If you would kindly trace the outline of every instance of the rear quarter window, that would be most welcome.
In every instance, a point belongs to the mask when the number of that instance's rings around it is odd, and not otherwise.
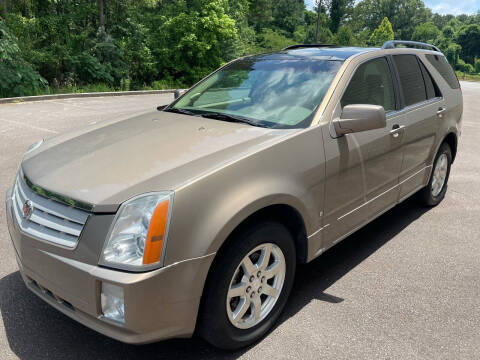
[[[444,79],[452,89],[459,89],[460,85],[457,77],[455,73],[450,65],[444,56],[438,55],[429,54],[425,57],[439,73]]]
[[[403,91],[405,106],[408,106],[428,100],[427,99],[427,95],[422,73],[420,66],[415,55],[394,55],[393,59],[396,65],[398,71],[400,83]]]
[[[424,80],[425,84],[425,87],[427,95],[427,99],[430,99],[438,97],[442,97],[442,95],[435,81],[431,75],[424,65],[422,61],[419,61],[419,62]]]

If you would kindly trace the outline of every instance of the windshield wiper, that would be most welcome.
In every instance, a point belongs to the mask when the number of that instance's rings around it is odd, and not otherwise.
[[[199,116],[199,114],[193,112],[185,109],[177,108],[169,108],[162,111],[169,112],[182,114],[194,116]]]
[[[222,113],[212,112],[207,112],[209,113],[204,113],[200,114],[201,117],[231,122],[244,123],[253,126],[262,127],[266,127],[248,118],[236,115]]]

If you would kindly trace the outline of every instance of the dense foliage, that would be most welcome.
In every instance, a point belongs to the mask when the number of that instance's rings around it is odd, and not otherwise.
[[[243,55],[277,50],[294,43],[325,43],[335,43],[343,45],[378,46],[391,39],[416,40],[432,43],[438,46],[457,70],[470,73],[480,71],[480,14],[458,16],[433,14],[421,0],[319,0],[314,10],[307,10],[304,0],[23,0],[0,0],[0,97],[65,91],[128,90],[132,89],[188,87],[216,68],[232,59]]]

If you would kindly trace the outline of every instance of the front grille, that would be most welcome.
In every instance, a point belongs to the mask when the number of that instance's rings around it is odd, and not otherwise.
[[[42,196],[36,193],[29,188],[23,178],[19,174],[15,184],[13,198],[14,205],[13,206],[16,219],[22,231],[27,234],[38,239],[70,248],[74,248],[90,213]],[[33,210],[28,217],[24,216],[24,206],[29,200]]]

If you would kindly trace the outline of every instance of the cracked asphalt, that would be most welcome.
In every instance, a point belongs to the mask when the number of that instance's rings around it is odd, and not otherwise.
[[[457,158],[453,166],[446,198],[438,207],[431,209],[419,208],[415,201],[407,200],[348,238],[311,263],[299,268],[292,295],[277,326],[258,344],[238,352],[230,353],[213,348],[198,338],[166,341],[144,346],[126,345],[98,334],[56,311],[26,289],[20,278],[6,226],[4,205],[0,207],[0,360],[9,359],[212,359],[216,358],[243,359],[478,359],[480,352],[480,158],[480,83],[462,82],[465,105],[462,137],[460,141]],[[23,153],[33,142],[86,124],[116,117],[124,118],[152,110],[158,105],[171,102],[172,94],[72,99],[0,105],[0,193],[4,194],[12,182]]]

